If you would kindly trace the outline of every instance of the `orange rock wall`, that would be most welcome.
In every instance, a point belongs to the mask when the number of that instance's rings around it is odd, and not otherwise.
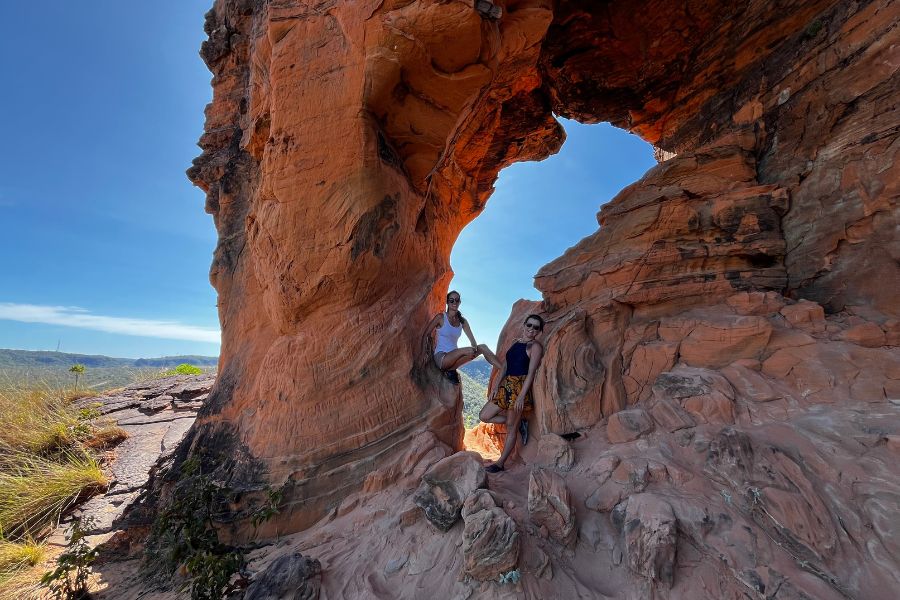
[[[193,450],[208,454],[238,488],[283,487],[289,508],[281,518],[280,531],[305,528],[363,482],[368,472],[391,459],[416,431],[429,429],[453,448],[462,444],[458,394],[436,374],[422,341],[422,326],[442,306],[451,247],[459,232],[485,205],[499,170],[514,161],[540,159],[558,150],[564,136],[552,112],[590,122],[610,120],[679,155],[655,168],[600,211],[601,229],[540,271],[536,280],[550,318],[548,353],[538,386],[548,403],[540,416],[543,431],[577,430],[645,398],[654,377],[674,365],[677,353],[709,361],[707,341],[719,339],[728,352],[751,355],[770,342],[763,318],[669,325],[671,337],[658,326],[659,319],[723,300],[739,291],[775,291],[816,300],[833,312],[857,304],[879,328],[897,314],[896,137],[897,3],[836,1],[767,3],[507,1],[500,21],[483,19],[467,1],[217,0],[207,19],[208,40],[201,51],[215,77],[201,154],[188,174],[204,190],[220,236],[210,275],[219,297],[223,342],[218,386],[192,433]]]

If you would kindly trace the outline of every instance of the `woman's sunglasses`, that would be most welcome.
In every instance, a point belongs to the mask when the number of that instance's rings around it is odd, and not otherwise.
[[[462,301],[460,299],[456,298],[449,298],[447,301],[448,304],[458,304]]]
[[[528,322],[524,324],[525,327],[529,329],[538,331],[540,330],[540,326],[541,325]]]

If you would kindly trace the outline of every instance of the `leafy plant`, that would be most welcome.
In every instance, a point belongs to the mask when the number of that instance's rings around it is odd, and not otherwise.
[[[74,373],[75,377],[75,390],[77,393],[79,376],[85,374],[85,365],[78,363],[71,366],[69,372]]]
[[[183,363],[178,365],[173,369],[165,372],[165,376],[176,375],[199,375],[203,373],[202,369],[194,365]]]
[[[145,558],[148,565],[159,559],[170,574],[180,565],[184,565],[190,580],[191,596],[193,600],[215,600],[224,597],[230,578],[241,567],[243,556],[233,548],[220,543],[213,521],[218,507],[230,497],[228,490],[212,481],[209,475],[204,474],[196,456],[182,462],[180,478],[177,482],[170,502],[159,514],[154,523]]]
[[[253,512],[250,519],[251,523],[255,529],[265,522],[269,520],[280,512],[279,506],[282,500],[282,491],[276,490],[270,488],[266,490],[267,497],[265,502]]]
[[[98,552],[96,548],[91,548],[86,539],[87,532],[94,523],[93,517],[75,519],[68,531],[70,538],[65,552],[61,554],[57,560],[57,565],[54,570],[45,574],[41,579],[41,584],[47,588],[52,596],[58,600],[84,600],[90,598],[88,590],[88,578],[90,573],[91,565],[96,558]]]

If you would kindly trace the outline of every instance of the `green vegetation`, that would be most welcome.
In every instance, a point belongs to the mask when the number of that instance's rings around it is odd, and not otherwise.
[[[75,407],[61,394],[47,390],[33,389],[25,390],[0,391],[0,420],[4,425],[0,430],[0,460],[3,464],[10,462],[4,458],[8,454],[21,453],[39,455],[44,455],[71,446],[79,439],[89,436],[90,426],[87,421],[92,415],[88,413],[83,413]]]
[[[190,586],[192,600],[217,600],[225,597],[234,590],[231,580],[244,563],[243,549],[220,543],[214,522],[225,515],[235,496],[233,491],[215,481],[207,474],[203,473],[199,459],[195,456],[182,463],[179,477],[168,505],[160,511],[154,523],[146,549],[145,562],[149,572],[159,569],[156,575],[170,576],[181,566],[190,578],[185,587]],[[265,489],[266,498],[250,515],[250,521],[255,529],[278,513],[282,497],[281,491]]]
[[[170,502],[158,515],[154,523],[145,559],[148,566],[161,565],[168,575],[174,572],[182,564],[190,578],[191,600],[212,600],[224,597],[230,578],[242,565],[242,555],[235,549],[220,542],[214,524],[214,518],[224,503],[229,501],[231,495],[227,489],[213,482],[209,475],[203,473],[198,459],[194,457],[181,464],[181,473]]]
[[[46,553],[45,547],[30,540],[19,542],[11,542],[0,539],[0,597],[7,598],[20,597],[25,595],[21,592],[29,591],[34,588],[34,577],[27,577],[27,571],[44,561]]]
[[[181,375],[199,375],[203,373],[203,370],[199,367],[186,363],[182,363],[173,369],[165,372],[164,376]]]
[[[480,357],[462,366],[459,370],[465,373],[478,383],[486,387],[488,385],[493,367],[482,357]]]
[[[69,372],[73,373],[75,377],[75,383],[74,390],[77,394],[78,386],[79,376],[85,374],[85,366],[82,364],[74,364],[69,368]]]
[[[78,406],[72,402],[73,394],[44,387],[35,389],[0,389],[0,419],[5,424],[0,430],[0,597],[24,596],[34,591],[41,572],[33,566],[44,558],[44,550],[39,541],[53,529],[67,510],[77,502],[103,489],[108,484],[97,455],[93,453],[124,438],[125,432],[109,422],[101,422],[97,408]]]
[[[160,377],[168,369],[172,369],[181,364],[193,364],[207,372],[214,372],[218,361],[217,357],[209,357],[188,355],[147,359],[131,359],[64,353],[0,349],[0,391],[24,387],[49,387],[53,389],[71,388],[72,374],[69,370],[74,363],[83,365],[86,369],[79,379],[79,394],[85,396],[94,394],[101,390],[115,388]]]
[[[39,535],[48,524],[57,522],[62,513],[80,497],[102,490],[108,483],[98,462],[89,454],[72,450],[50,459],[22,452],[4,456],[8,463],[0,473],[0,527],[5,533],[15,535]]]
[[[40,583],[48,589],[53,598],[60,600],[82,600],[90,597],[88,590],[88,578],[91,566],[98,554],[96,548],[91,548],[86,539],[86,532],[93,524],[93,519],[76,519],[68,529],[69,539],[66,549],[57,559],[57,567],[52,571],[45,573]]]
[[[805,29],[803,35],[803,39],[810,39],[815,38],[822,29],[824,27],[824,23],[820,19],[816,19],[809,24]]]
[[[463,395],[463,419],[465,427],[468,429],[475,427],[479,422],[478,416],[481,409],[484,405],[486,401],[487,391],[487,387],[471,377],[464,371],[460,368],[459,372]]]

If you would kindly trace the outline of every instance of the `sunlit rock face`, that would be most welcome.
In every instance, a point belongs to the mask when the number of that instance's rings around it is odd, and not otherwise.
[[[896,2],[605,2],[499,1],[501,19],[483,18],[468,1],[218,0],[208,16],[203,56],[213,73],[214,96],[191,179],[204,189],[220,235],[210,277],[218,292],[223,336],[219,381],[185,448],[203,455],[238,491],[280,487],[287,502],[276,524],[280,532],[304,530],[354,491],[385,489],[405,474],[396,457],[425,429],[450,448],[462,447],[458,391],[439,376],[422,341],[424,324],[444,303],[451,247],[461,229],[481,212],[501,168],[515,161],[541,159],[558,150],[565,136],[552,113],[590,122],[609,120],[677,156],[657,166],[601,209],[599,230],[539,271],[547,351],[537,384],[537,433],[605,432],[606,417],[639,404],[654,426],[637,437],[690,427],[734,425],[746,414],[763,424],[800,402],[883,402],[896,392],[897,353],[877,341],[898,338],[898,257],[897,76],[900,8]],[[671,520],[689,510],[675,501],[663,504],[665,536],[645,528],[648,541],[630,540],[626,562],[642,577],[657,577],[673,590]],[[779,312],[803,297],[824,308],[820,331],[805,331]],[[784,405],[755,415],[721,384],[719,376],[757,396],[776,395]],[[832,541],[815,538],[807,544],[828,564],[862,555],[834,552]],[[835,363],[854,365],[875,379],[845,382],[828,374]],[[821,508],[810,491],[804,510],[781,504],[799,522]],[[832,474],[809,479],[830,486]],[[749,466],[746,481],[762,485]],[[697,540],[706,525],[696,514]],[[869,341],[863,348],[838,336]]]

